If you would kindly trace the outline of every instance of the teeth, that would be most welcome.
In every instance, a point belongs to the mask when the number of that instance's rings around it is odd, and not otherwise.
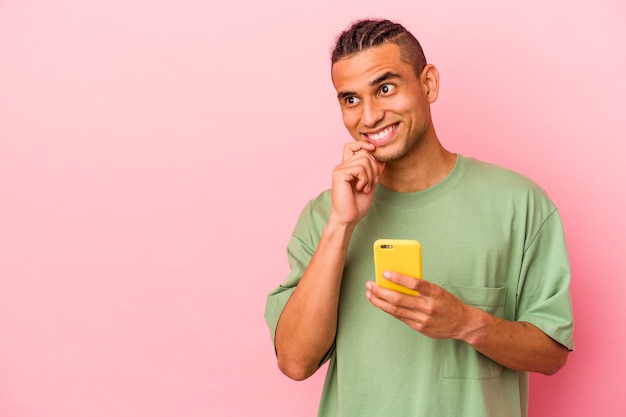
[[[368,134],[368,137],[373,140],[378,141],[383,139],[387,137],[393,130],[395,126],[396,125],[393,125],[377,133],[373,134]]]

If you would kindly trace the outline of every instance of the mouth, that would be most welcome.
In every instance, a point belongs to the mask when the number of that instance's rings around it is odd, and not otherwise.
[[[371,143],[380,144],[386,141],[392,137],[398,127],[398,123],[394,123],[394,124],[387,127],[376,132],[364,133],[363,134]]]

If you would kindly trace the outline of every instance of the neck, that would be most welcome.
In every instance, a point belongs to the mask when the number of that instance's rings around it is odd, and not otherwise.
[[[423,149],[419,152],[415,152],[397,160],[387,162],[380,178],[380,183],[391,190],[399,192],[415,192],[424,190],[435,185],[444,179],[451,171],[456,161],[456,154],[450,152],[443,148],[437,140],[433,146],[428,149]]]

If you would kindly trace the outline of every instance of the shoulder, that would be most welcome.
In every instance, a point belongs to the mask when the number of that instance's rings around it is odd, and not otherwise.
[[[331,194],[330,190],[324,190],[314,198],[308,201],[301,213],[295,228],[294,233],[295,236],[308,236],[312,233],[317,234],[321,234],[321,231],[328,220],[332,207]]]
[[[535,181],[513,170],[498,165],[473,158],[467,158],[469,168],[468,171],[469,175],[475,176],[484,181],[488,181],[495,185],[505,185],[523,188],[541,188]]]
[[[557,210],[555,206],[543,188],[536,182],[528,177],[510,169],[491,163],[472,158],[466,158],[468,166],[465,178],[464,185],[467,191],[477,196],[502,203],[506,202],[519,208],[524,207],[533,211],[542,212],[544,216]]]
[[[331,190],[328,189],[323,191],[315,197],[309,201],[305,207],[305,211],[309,211],[312,215],[326,217],[330,214],[331,207],[332,203],[331,196]]]
[[[508,190],[512,192],[535,193],[547,197],[547,195],[541,186],[532,179],[516,171],[491,163],[472,158],[466,158],[468,162],[468,171],[467,176],[469,180],[484,184],[488,186],[503,190]]]

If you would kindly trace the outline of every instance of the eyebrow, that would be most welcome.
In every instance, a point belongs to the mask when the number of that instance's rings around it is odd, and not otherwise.
[[[384,74],[370,82],[370,86],[374,86],[382,83],[391,79],[398,78],[400,78],[400,75],[395,73],[389,72],[384,73]]]
[[[350,97],[356,95],[356,93],[354,92],[347,91],[343,92],[339,92],[337,96],[339,100],[342,100],[348,97]]]
[[[400,78],[399,74],[391,72],[386,72],[380,76],[370,82],[370,86],[375,86],[380,84],[391,79]],[[356,92],[346,91],[344,92],[340,92],[337,96],[339,100],[344,99],[348,97],[356,95]]]

